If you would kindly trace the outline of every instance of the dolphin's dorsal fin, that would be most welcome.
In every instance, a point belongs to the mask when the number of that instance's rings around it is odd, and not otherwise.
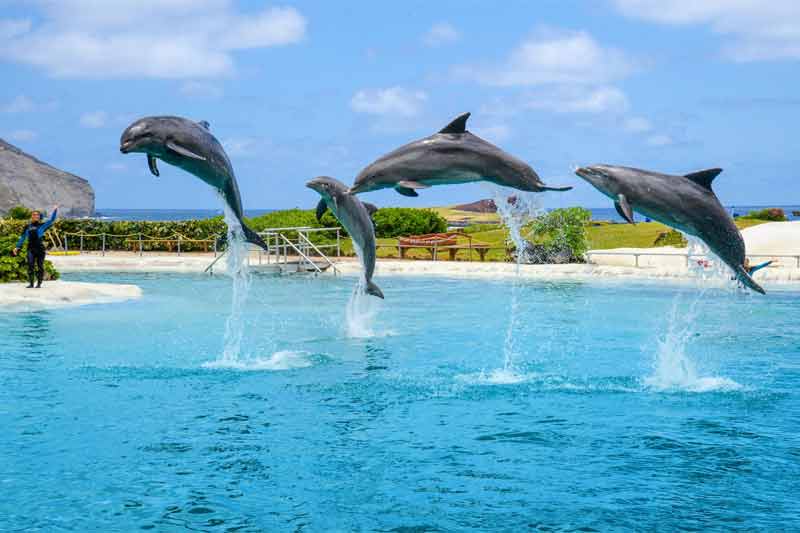
[[[366,202],[362,202],[368,213],[371,218],[374,214],[374,213],[378,211],[378,207],[373,204]]]
[[[713,180],[722,172],[722,168],[711,168],[686,174],[685,177],[699,185],[710,190]]]
[[[204,120],[200,121],[199,120],[198,124],[207,130],[210,130],[210,124],[208,121]]]
[[[460,115],[453,120],[438,133],[445,134],[462,134],[466,132],[466,123],[471,114],[469,111]]]

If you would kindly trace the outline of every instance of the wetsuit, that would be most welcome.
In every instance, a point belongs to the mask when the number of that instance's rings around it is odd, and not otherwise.
[[[35,275],[37,282],[37,286],[41,286],[44,275],[44,263],[46,252],[43,236],[45,232],[54,222],[57,216],[57,210],[54,210],[49,220],[43,223],[32,223],[25,227],[17,243],[16,247],[21,248],[27,238],[28,241],[28,248],[27,255],[29,287],[33,286]]]

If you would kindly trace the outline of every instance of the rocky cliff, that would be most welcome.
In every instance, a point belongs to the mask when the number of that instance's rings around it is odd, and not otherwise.
[[[61,206],[59,215],[73,217],[90,216],[94,214],[94,192],[90,184],[84,179],[55,168],[37,159],[14,146],[0,139],[0,215],[4,215],[12,207],[18,205],[49,211],[52,205],[57,204]]]

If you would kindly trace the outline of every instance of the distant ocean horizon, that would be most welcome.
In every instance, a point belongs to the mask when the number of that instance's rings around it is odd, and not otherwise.
[[[223,214],[221,209],[129,209],[97,208],[93,219],[112,221],[175,221],[212,218]],[[800,212],[800,206],[796,205],[782,206],[769,205],[765,206],[725,206],[731,215],[741,216],[753,211],[773,207],[782,208],[789,220],[800,220],[800,216],[794,216],[792,212],[796,211]],[[603,221],[624,222],[613,207],[593,207],[587,209],[591,212],[592,220]],[[276,211],[279,209],[245,209],[245,217],[255,217]],[[642,222],[646,219],[640,215],[635,213],[635,219]]]

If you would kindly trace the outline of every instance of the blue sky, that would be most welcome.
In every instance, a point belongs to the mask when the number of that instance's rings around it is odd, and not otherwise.
[[[392,148],[435,132],[461,111],[471,111],[470,129],[530,163],[548,183],[576,185],[572,192],[543,194],[545,206],[609,206],[609,202],[570,171],[576,165],[598,163],[625,164],[677,174],[718,165],[726,170],[715,182],[716,191],[725,204],[799,204],[797,124],[800,118],[800,2],[781,0],[608,0],[335,2],[323,1],[288,3],[223,0],[32,0],[0,4],[0,136],[54,165],[87,178],[94,185],[99,208],[217,208],[218,200],[204,183],[163,163],[161,179],[149,174],[144,156],[119,154],[119,135],[126,125],[143,115],[174,114],[211,122],[212,132],[225,144],[236,170],[245,208],[312,207],[317,195],[303,186],[308,179],[324,173],[349,183],[361,168]],[[379,205],[446,205],[490,196],[481,185],[436,187],[411,200],[386,190],[365,195]]]

